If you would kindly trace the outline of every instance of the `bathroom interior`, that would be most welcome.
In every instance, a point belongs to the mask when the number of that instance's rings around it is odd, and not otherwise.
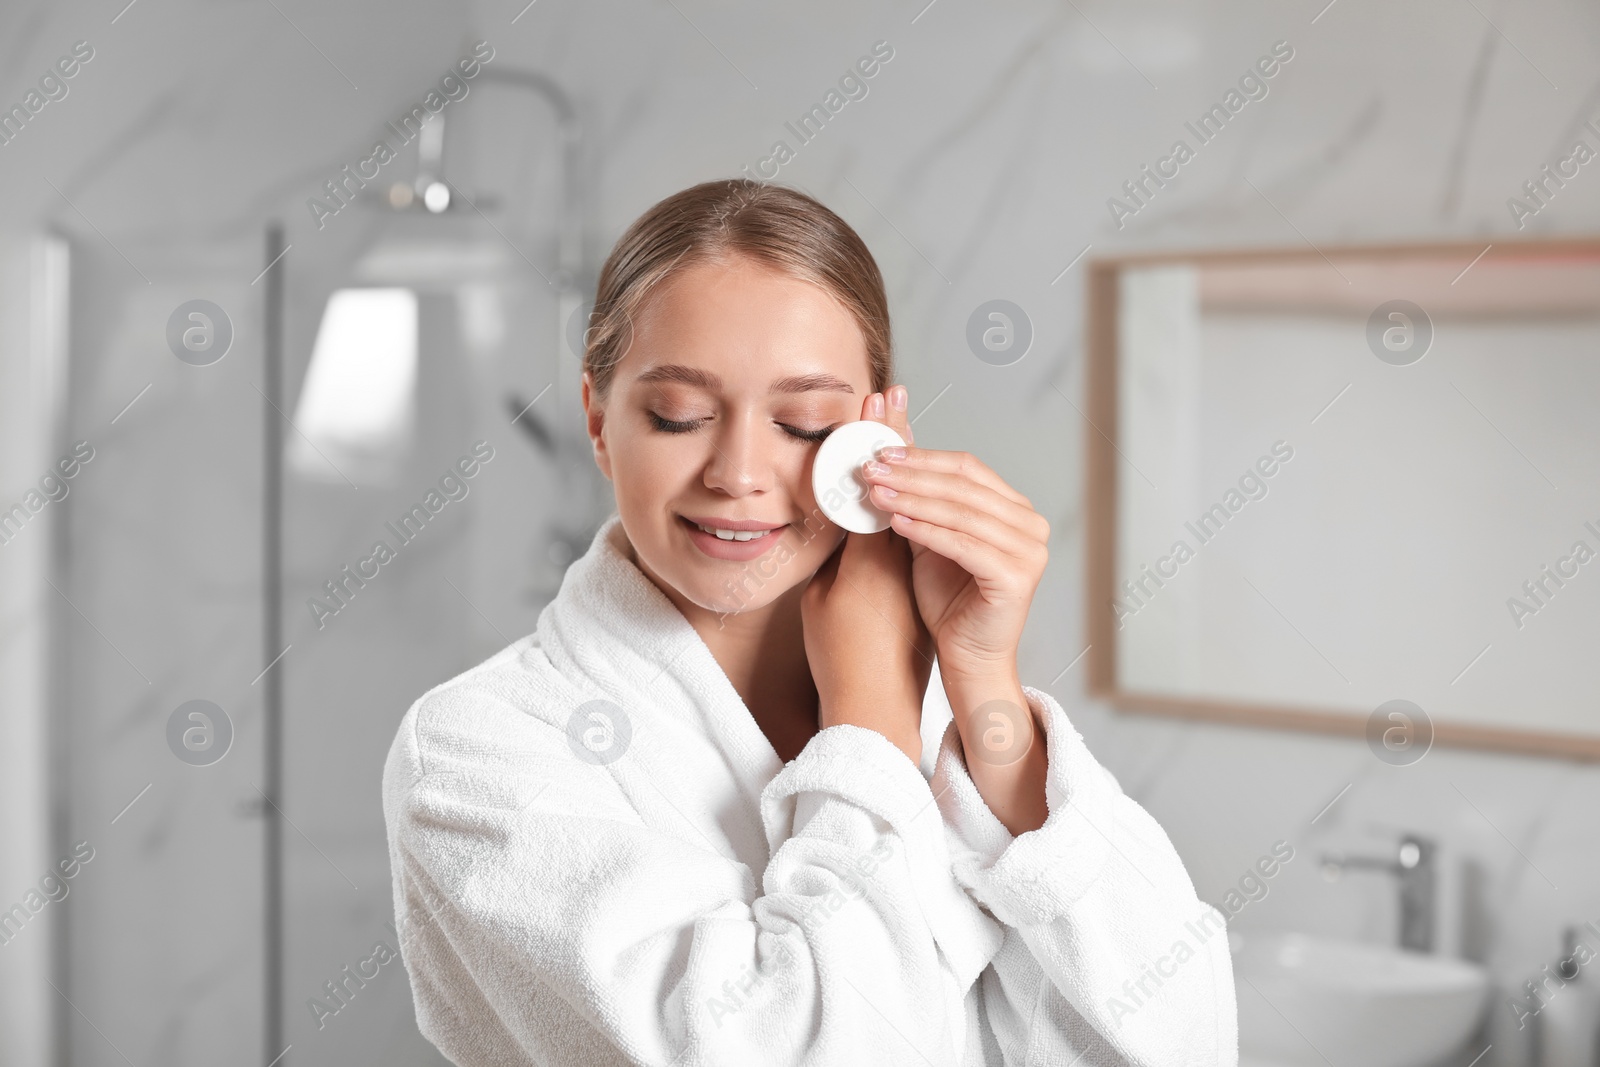
[[[1600,41],[1600,8],[1573,0],[1293,0],[1027,0],[1011,5],[622,3],[121,0],[87,6],[23,0],[0,17],[0,569],[0,1066],[445,1064],[418,1031],[396,937],[378,779],[398,721],[417,696],[527,634],[613,505],[580,419],[580,352],[601,262],[628,222],[663,196],[709,178],[748,175],[806,190],[859,230],[885,274],[918,444],[974,452],[1051,521],[1051,559],[1024,636],[1021,679],[1059,699],[1093,752],[1172,838],[1202,899],[1225,911],[1235,971],[1242,1067],[1600,1067],[1600,561]]]

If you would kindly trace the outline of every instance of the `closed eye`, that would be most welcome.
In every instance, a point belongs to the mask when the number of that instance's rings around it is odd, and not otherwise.
[[[659,431],[671,433],[685,433],[698,429],[705,419],[678,421],[667,420],[652,412],[647,413],[654,427]]]
[[[779,424],[787,433],[796,438],[810,442],[819,442],[831,434],[833,427],[826,427],[815,430],[805,430],[785,424]]]
[[[648,415],[654,428],[661,432],[678,434],[692,432],[700,428],[708,419],[698,419],[679,421],[668,420],[650,411]],[[833,427],[826,427],[814,430],[808,430],[786,424],[778,423],[780,427],[793,438],[809,442],[821,441],[831,434]]]

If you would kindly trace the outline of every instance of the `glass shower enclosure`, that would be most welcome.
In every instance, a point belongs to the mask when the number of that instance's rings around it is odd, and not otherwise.
[[[119,242],[120,252],[81,235],[72,239],[69,430],[95,447],[73,509],[65,513],[55,567],[51,848],[92,847],[53,942],[59,1062],[327,1064],[443,1064],[417,1032],[396,933],[381,801],[381,770],[401,715],[423,693],[527,633],[613,504],[591,457],[578,402],[582,339],[594,277],[584,264],[581,140],[574,110],[557,88],[534,73],[485,70],[470,102],[432,119],[402,157],[330,218],[291,203],[274,222],[188,241]]]

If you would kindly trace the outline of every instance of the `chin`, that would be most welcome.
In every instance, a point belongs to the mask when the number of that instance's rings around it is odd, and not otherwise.
[[[788,588],[778,588],[771,585],[756,589],[752,583],[747,586],[748,591],[741,600],[738,593],[722,589],[708,588],[702,591],[703,595],[694,595],[689,598],[703,609],[721,616],[732,616],[766,607],[787,592]]]

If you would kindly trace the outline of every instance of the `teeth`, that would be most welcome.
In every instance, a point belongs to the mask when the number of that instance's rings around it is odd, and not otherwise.
[[[696,524],[698,528],[704,532],[712,534],[722,540],[746,541],[763,537],[772,532],[771,530],[757,531],[735,531],[708,527],[700,524]]]

